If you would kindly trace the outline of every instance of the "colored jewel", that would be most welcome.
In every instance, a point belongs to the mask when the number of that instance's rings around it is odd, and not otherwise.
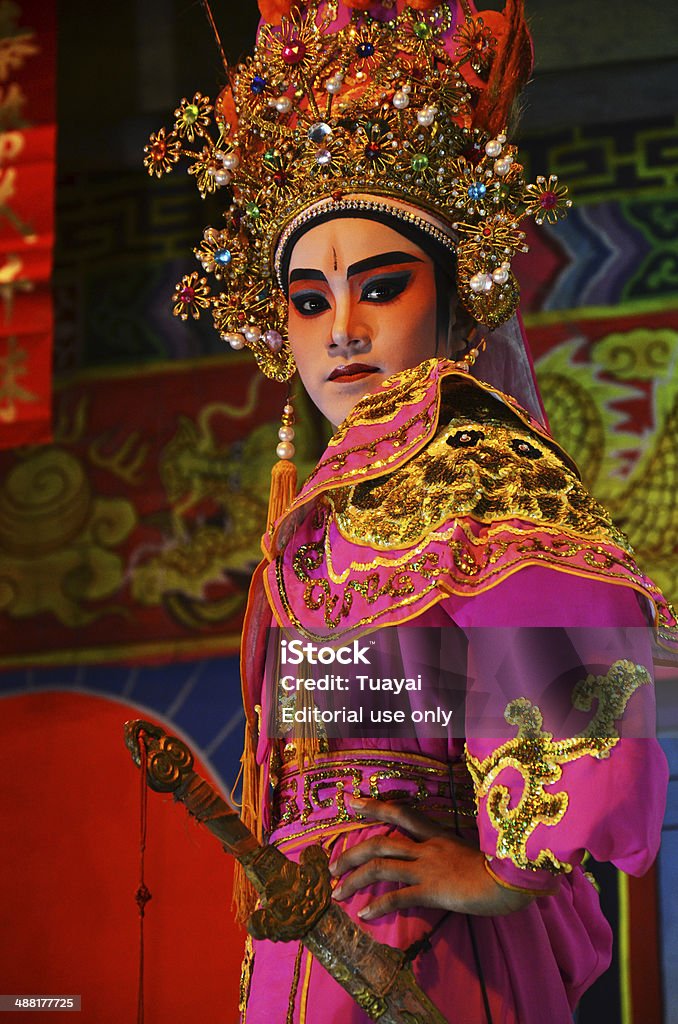
[[[321,143],[328,135],[332,134],[331,126],[324,122],[320,122],[311,126],[311,127],[308,131],[308,139],[315,143]]]
[[[304,43],[298,39],[292,39],[290,42],[283,46],[281,54],[283,60],[286,64],[294,66],[300,63],[306,55],[307,49]]]
[[[414,24],[413,29],[414,35],[420,40],[428,40],[432,34],[432,27],[425,22],[421,21]]]

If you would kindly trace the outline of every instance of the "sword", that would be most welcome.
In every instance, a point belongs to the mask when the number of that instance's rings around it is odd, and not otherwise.
[[[418,985],[402,951],[373,940],[331,897],[328,857],[319,845],[304,848],[298,865],[274,846],[260,844],[235,812],[206,780],[193,771],[193,755],[185,743],[146,721],[136,720],[125,723],[125,742],[137,767],[142,763],[140,742],[146,746],[147,785],[156,792],[170,793],[221,842],[225,851],[237,858],[260,897],[262,906],[251,914],[246,925],[253,938],[277,941],[300,941],[373,1020],[385,1024],[448,1024],[444,1017]]]

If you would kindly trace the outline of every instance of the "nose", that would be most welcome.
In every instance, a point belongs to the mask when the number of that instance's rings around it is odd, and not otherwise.
[[[328,347],[332,353],[337,355],[357,351],[364,351],[369,345],[371,340],[368,327],[360,316],[359,310],[351,298],[348,288],[345,292],[335,295],[335,303],[334,316],[331,328]]]

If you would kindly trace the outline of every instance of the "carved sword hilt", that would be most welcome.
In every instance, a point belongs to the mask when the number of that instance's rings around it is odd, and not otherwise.
[[[403,967],[403,952],[375,941],[332,900],[327,854],[318,846],[310,846],[303,851],[297,865],[273,845],[261,845],[241,821],[236,811],[227,804],[211,785],[194,771],[192,751],[181,741],[150,722],[138,720],[125,723],[125,741],[135,763],[140,767],[142,763],[141,742],[144,746],[148,785],[156,792],[171,793],[222,842],[224,849],[239,860],[261,899],[262,906],[252,914],[246,925],[254,937],[282,941],[300,940],[371,1018],[381,1024],[446,1024],[445,1018],[419,987],[410,968]]]

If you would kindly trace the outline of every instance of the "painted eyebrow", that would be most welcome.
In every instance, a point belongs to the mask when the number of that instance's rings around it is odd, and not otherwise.
[[[317,280],[327,283],[326,277],[322,271],[314,269],[297,268],[297,269],[292,270],[289,276],[289,284],[290,284],[297,280]]]
[[[423,261],[413,254],[398,251],[394,251],[370,257],[352,264],[347,271],[347,279],[363,272],[382,267]],[[289,284],[299,280],[315,280],[327,283],[327,278],[321,270],[306,268],[296,268],[289,273]]]
[[[424,262],[413,254],[399,251],[395,251],[376,255],[357,262],[348,267],[347,274],[347,278],[349,278],[363,272],[389,265],[395,265],[416,262]]]

